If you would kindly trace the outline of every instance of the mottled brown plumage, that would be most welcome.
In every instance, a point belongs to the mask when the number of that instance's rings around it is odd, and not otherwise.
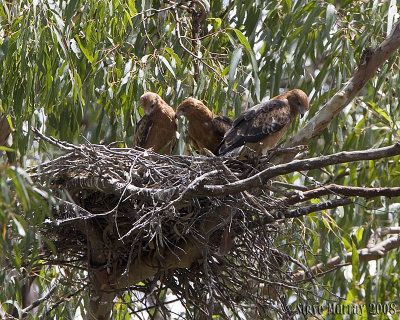
[[[134,138],[134,146],[138,146],[147,149],[151,148],[156,152],[170,155],[175,145],[176,140],[177,122],[174,111],[158,94],[151,92],[147,92],[140,97],[140,104],[145,112],[145,116],[138,122]]]
[[[215,151],[215,155],[224,155],[232,151],[245,145],[256,151],[265,154],[267,150],[275,146],[287,130],[293,119],[299,114],[303,116],[305,111],[309,109],[308,97],[301,89],[295,89],[277,96],[266,102],[257,105],[243,112],[234,122],[231,129],[226,133],[222,142]]]
[[[210,110],[199,100],[192,98],[186,98],[178,107],[176,113],[176,117],[185,116],[188,121],[188,126],[187,133],[190,141],[189,142],[194,149],[203,154],[203,147],[213,152],[220,143],[225,134],[230,128],[232,124],[232,120],[227,117],[216,115]]]

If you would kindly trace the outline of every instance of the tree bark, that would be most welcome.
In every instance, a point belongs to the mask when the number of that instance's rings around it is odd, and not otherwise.
[[[326,263],[322,263],[318,264],[306,271],[301,271],[293,275],[293,281],[309,281],[313,278],[336,269],[345,265],[350,265],[352,261],[353,254],[350,252],[345,255],[344,261],[338,256],[328,260]],[[392,250],[400,247],[400,236],[397,235],[390,238],[379,243],[371,248],[364,248],[356,251],[359,256],[359,261],[365,262],[373,260],[377,260],[383,258],[388,252]]]
[[[394,156],[400,154],[400,143],[398,142],[392,146],[376,149],[348,152],[341,152],[327,156],[323,156],[302,160],[295,160],[289,163],[280,164],[266,169],[248,178],[244,179],[224,185],[206,185],[202,187],[202,190],[194,191],[194,193],[217,196],[221,196],[231,194],[235,194],[251,188],[262,187],[268,180],[284,174],[287,174],[292,172],[316,169],[335,164],[365,160],[374,160],[382,158]]]
[[[324,195],[332,195],[355,196],[369,198],[382,196],[389,197],[396,197],[400,196],[400,187],[386,188],[373,188],[355,187],[338,185],[334,184],[329,185],[299,193],[282,200],[286,205],[293,205],[293,204],[310,200],[310,199],[319,198]]]

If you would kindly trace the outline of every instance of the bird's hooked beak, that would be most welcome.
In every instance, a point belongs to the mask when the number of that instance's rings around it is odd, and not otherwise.
[[[177,110],[175,114],[175,118],[177,119],[182,116],[182,111],[181,110]]]
[[[301,118],[303,118],[303,117],[305,113],[305,111],[302,105],[300,104],[298,104],[297,107],[297,109],[299,113]]]
[[[153,101],[149,108],[145,109],[145,113],[146,115],[150,115],[151,114],[153,110],[155,105],[156,105],[156,101]]]

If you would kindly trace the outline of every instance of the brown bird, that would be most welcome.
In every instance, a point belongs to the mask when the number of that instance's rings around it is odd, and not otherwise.
[[[145,149],[152,148],[156,152],[170,155],[171,154],[176,142],[177,126],[177,121],[175,118],[175,112],[158,94],[151,92],[147,92],[140,97],[140,103],[145,113],[142,119],[138,122],[134,138],[134,146],[138,146]]]
[[[187,131],[191,146],[203,155],[203,147],[213,152],[221,142],[225,134],[230,128],[232,124],[232,120],[228,117],[215,115],[211,110],[200,101],[194,98],[186,98],[178,107],[176,113],[176,117],[184,116],[188,121],[188,127]]]
[[[309,108],[308,97],[301,89],[295,89],[277,96],[266,102],[261,103],[243,112],[233,123],[232,127],[225,135],[221,143],[214,152],[217,155],[224,155],[232,151],[245,145],[259,153],[265,154],[267,150],[275,146],[287,130],[290,124],[298,114],[302,117]]]

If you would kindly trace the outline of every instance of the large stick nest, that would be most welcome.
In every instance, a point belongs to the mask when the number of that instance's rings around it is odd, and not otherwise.
[[[47,220],[42,233],[52,241],[57,249],[57,253],[48,250],[48,258],[62,257],[80,267],[91,268],[95,263],[90,255],[90,239],[95,234],[99,235],[107,261],[107,267],[129,269],[129,263],[150,255],[159,257],[159,272],[149,279],[142,279],[148,288],[135,288],[154,293],[154,283],[158,280],[184,302],[191,301],[197,308],[206,310],[211,308],[224,315],[221,305],[227,306],[235,313],[235,306],[239,306],[239,310],[248,307],[259,317],[267,317],[266,309],[271,308],[283,317],[288,315],[285,298],[280,295],[284,288],[293,287],[289,263],[298,263],[283,251],[290,252],[291,243],[287,248],[279,241],[279,251],[274,243],[284,236],[278,225],[264,222],[280,219],[290,209],[262,187],[252,190],[252,194],[245,192],[215,196],[204,191],[204,185],[223,185],[254,174],[270,165],[267,158],[259,159],[252,164],[216,157],[166,156],[139,149],[110,148],[100,145],[87,145],[75,146],[41,136],[45,140],[66,151],[66,154],[34,168],[31,174],[40,186],[50,188],[58,201],[53,206],[53,217]],[[163,262],[167,255],[175,255],[187,243],[195,243],[201,248],[202,258],[193,260],[189,268],[168,268]],[[292,233],[291,239],[296,240]]]

